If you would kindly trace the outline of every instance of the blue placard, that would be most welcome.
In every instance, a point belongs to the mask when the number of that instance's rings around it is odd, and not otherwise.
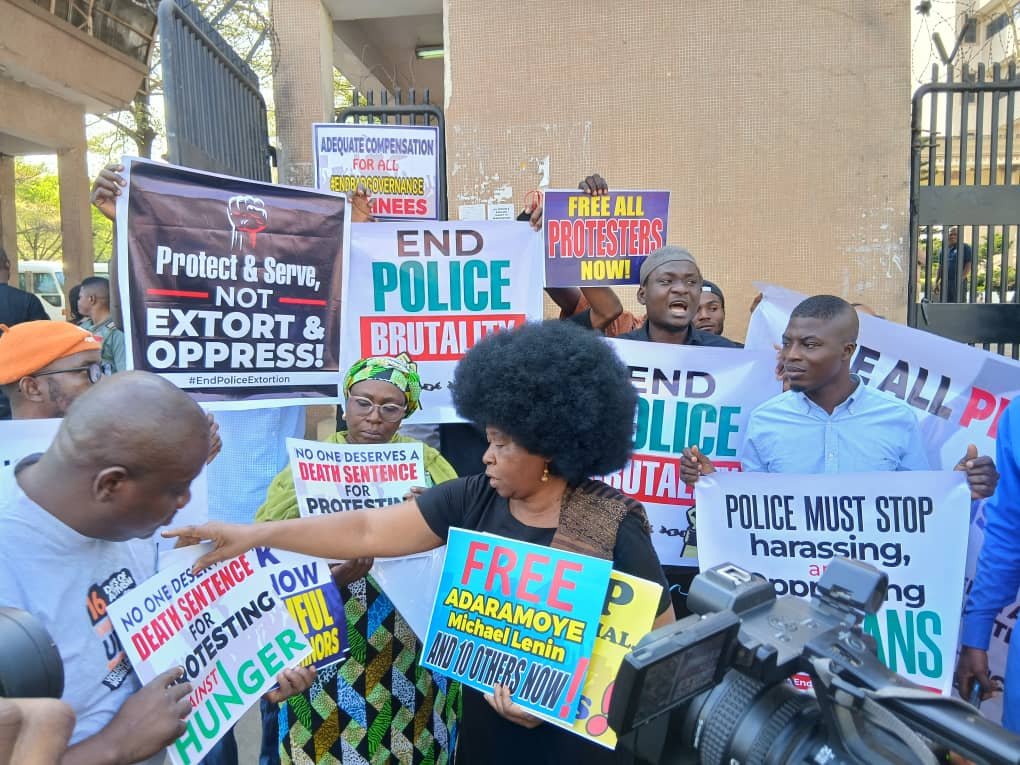
[[[530,711],[549,718],[572,721],[589,664],[612,567],[609,561],[493,535],[450,528],[445,562],[423,650],[423,665],[481,691],[490,691],[495,683],[507,686],[514,701]]]

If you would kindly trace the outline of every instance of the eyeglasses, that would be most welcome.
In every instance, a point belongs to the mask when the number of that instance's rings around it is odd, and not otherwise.
[[[39,372],[30,376],[36,377],[64,373],[81,372],[87,372],[89,380],[91,384],[96,384],[103,378],[113,374],[113,367],[111,362],[95,362],[90,365],[62,370],[57,370],[46,372]]]
[[[393,423],[403,419],[407,409],[406,405],[400,405],[393,403],[377,404],[369,399],[358,396],[349,396],[348,401],[348,412],[363,417],[369,416],[374,410],[378,410],[380,418],[385,422]]]

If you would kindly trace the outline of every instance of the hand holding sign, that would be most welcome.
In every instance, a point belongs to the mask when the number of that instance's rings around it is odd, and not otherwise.
[[[681,476],[685,484],[690,485],[695,484],[700,476],[710,474],[715,472],[715,468],[710,459],[699,450],[697,446],[693,446],[684,449],[681,458]]]
[[[493,687],[493,692],[482,694],[486,701],[500,715],[510,721],[525,728],[532,729],[541,724],[542,720],[526,711],[524,708],[512,701],[510,691],[506,686],[496,683]]]
[[[134,694],[130,696],[101,734],[104,746],[119,753],[113,760],[120,762],[139,762],[148,758],[170,745],[187,731],[185,721],[191,711],[189,696],[193,687],[189,682],[177,683],[183,674],[183,668],[175,667],[160,674]]]
[[[276,677],[278,688],[265,694],[264,698],[271,703],[282,703],[292,696],[301,693],[311,687],[317,676],[316,667],[297,667],[281,671]]]
[[[953,470],[962,471],[966,473],[972,499],[983,499],[991,496],[995,491],[999,478],[994,462],[990,456],[979,456],[976,445],[969,444],[965,453]]]
[[[990,698],[993,694],[995,687],[990,677],[990,671],[987,651],[977,648],[963,646],[960,651],[955,678],[955,683],[963,699],[969,699],[973,691],[975,682],[980,685],[982,700]]]

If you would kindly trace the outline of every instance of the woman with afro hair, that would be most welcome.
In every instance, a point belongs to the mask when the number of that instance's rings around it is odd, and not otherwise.
[[[210,523],[173,532],[188,539],[212,539],[215,548],[195,564],[200,568],[261,545],[332,559],[410,555],[443,545],[450,527],[462,527],[612,560],[614,568],[663,585],[656,628],[674,620],[666,581],[651,541],[647,519],[641,504],[592,477],[621,469],[629,459],[637,398],[626,367],[604,340],[569,323],[544,321],[487,337],[468,352],[457,367],[453,387],[454,402],[460,414],[485,430],[489,446],[483,457],[486,473],[445,482],[404,503],[370,511],[342,513],[250,526]],[[460,765],[516,763],[615,763],[616,754],[540,720],[511,701],[509,690],[496,684],[492,693],[482,694],[465,689],[456,760]]]

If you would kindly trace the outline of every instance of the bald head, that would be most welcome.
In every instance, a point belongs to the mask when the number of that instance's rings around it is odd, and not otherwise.
[[[81,394],[70,407],[53,443],[37,464],[23,470],[18,479],[27,494],[40,505],[83,535],[113,541],[149,537],[190,500],[190,483],[202,469],[209,452],[209,424],[202,410],[181,390],[157,376],[144,372],[123,372]]]
[[[160,377],[149,373],[136,371],[117,374],[79,396],[68,410],[56,441],[68,457],[76,461],[87,460],[92,464],[120,464],[140,470],[151,470],[179,458],[182,451],[202,451],[200,463],[204,461],[208,448],[208,423],[200,407],[180,389]]]

